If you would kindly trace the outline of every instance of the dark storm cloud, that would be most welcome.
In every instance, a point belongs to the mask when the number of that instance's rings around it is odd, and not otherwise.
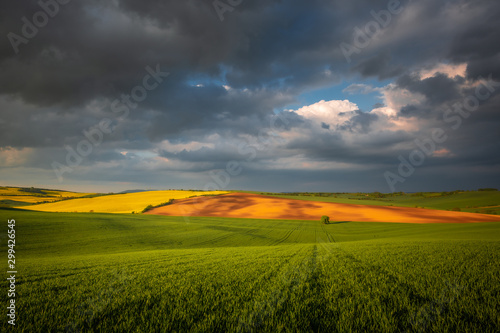
[[[395,65],[388,53],[382,53],[375,56],[365,60],[360,61],[359,63],[352,67],[352,71],[357,72],[366,77],[376,76],[381,80],[394,77],[404,72],[404,68],[400,65]]]
[[[268,114],[292,101],[291,94],[297,95],[302,89],[338,81],[338,76],[323,74],[329,63],[317,64],[317,49],[321,44],[320,36],[328,36],[328,24],[312,24],[317,18],[326,23],[328,18],[314,3],[286,5],[268,2],[252,3],[233,15],[238,17],[223,23],[219,21],[211,2],[119,2],[117,6],[90,1],[85,3],[73,2],[60,7],[60,12],[26,44],[19,44],[20,53],[16,55],[8,43],[2,43],[0,65],[0,89],[3,94],[18,96],[25,102],[44,107],[59,106],[59,112],[84,114],[84,110],[77,110],[100,98],[112,100],[128,93],[143,78],[145,66],[160,64],[163,70],[171,72],[171,76],[143,102],[138,109],[131,112],[131,119],[144,119],[144,108],[159,111],[147,135],[152,141],[177,136],[185,130],[201,129],[216,130],[214,126],[229,125],[219,120],[230,118],[237,123],[237,117],[258,114]],[[22,17],[31,18],[40,8],[34,1],[29,5],[13,4],[5,14],[1,30],[3,36],[10,32],[21,34]],[[194,72],[213,79],[221,79],[234,88],[249,87],[251,92],[230,95],[221,87],[208,86],[198,89],[187,84]],[[65,129],[79,133],[85,128],[71,124]],[[257,131],[248,125],[242,128],[250,132]],[[46,141],[60,142],[59,135]],[[259,128],[263,124],[256,122],[255,127]],[[52,127],[61,127],[55,121]],[[47,135],[52,136],[51,131],[44,131]],[[282,98],[271,95],[284,94]]]
[[[298,101],[301,94],[337,84],[352,77],[363,79],[393,80],[396,88],[425,96],[424,102],[413,101],[398,111],[402,119],[413,117],[424,126],[418,133],[427,133],[429,128],[450,125],[443,121],[443,111],[475,92],[467,84],[481,77],[500,80],[500,3],[492,1],[401,1],[401,12],[393,15],[377,36],[368,36],[367,45],[352,55],[352,62],[348,63],[339,46],[343,42],[353,44],[356,28],[364,30],[368,22],[378,22],[373,14],[388,10],[389,1],[298,1],[245,1],[225,14],[221,22],[211,1],[137,1],[127,0],[108,2],[74,0],[59,6],[59,12],[26,43],[19,44],[17,54],[7,37],[10,31],[22,37],[23,16],[30,21],[41,8],[37,1],[11,1],[0,4],[0,35],[4,36],[0,45],[0,147],[33,148],[32,156],[26,160],[26,166],[49,169],[51,160],[65,160],[65,144],[74,146],[85,137],[83,132],[97,125],[102,118],[110,118],[115,130],[81,165],[88,166],[101,163],[129,163],[121,175],[139,179],[141,154],[119,152],[127,150],[154,150],[156,144],[165,140],[176,143],[205,142],[209,136],[218,135],[219,139],[212,148],[176,152],[159,149],[159,155],[182,163],[191,163],[190,170],[203,170],[239,156],[237,150],[228,148],[220,142],[237,142],[243,135],[254,136],[269,128],[274,114]],[[385,120],[373,113],[359,111],[340,124],[321,121],[316,129],[309,120],[292,112],[280,131],[291,133],[288,144],[273,146],[255,158],[255,174],[259,163],[300,155],[315,161],[340,161],[365,165],[390,165],[414,138],[405,131],[383,131],[374,126]],[[495,92],[455,131],[451,130],[446,146],[454,155],[427,163],[473,163],[490,166],[496,162],[500,102]],[[110,104],[143,82],[146,66],[157,66],[171,74],[125,117],[112,112]],[[409,74],[436,63],[463,64],[467,65],[467,83],[462,77],[451,78],[442,73],[425,79]],[[315,183],[328,172],[306,177],[298,171],[283,171],[282,182],[299,174]],[[98,174],[98,169],[71,177],[90,178]],[[353,143],[343,137],[347,133],[363,138]],[[98,177],[111,179],[110,168]],[[120,179],[120,172],[115,172],[112,179]],[[293,133],[308,133],[297,139]]]
[[[397,149],[393,146],[413,140],[414,138],[403,131],[394,133],[386,132],[377,133],[371,136],[369,140],[361,140],[353,144],[347,143],[340,134],[333,132],[321,133],[312,138],[301,138],[290,141],[286,144],[286,148],[313,160],[322,161],[329,161],[358,164],[369,167],[375,165],[390,165],[398,154],[406,151]]]
[[[417,77],[408,75],[401,75],[395,83],[400,87],[409,90],[410,92],[419,93],[425,96],[429,103],[433,105],[437,105],[443,103],[443,102],[457,99],[460,95],[458,85],[463,83],[463,79],[459,78],[455,79],[449,78],[446,74],[438,73],[432,77],[421,80]]]
[[[242,91],[232,89],[228,91],[222,87],[209,85],[201,87],[185,87],[166,97],[165,102],[171,112],[163,112],[157,117],[148,130],[149,138],[154,141],[165,139],[178,139],[186,130],[199,137],[210,134],[224,132],[228,134],[242,133],[257,134],[260,129],[269,125],[269,118],[272,114],[272,110],[279,105],[283,106],[294,101],[293,96],[286,94],[277,94],[271,90],[265,89]]]
[[[328,79],[319,74],[324,68],[340,73],[348,68],[338,49],[339,42],[352,38],[353,28],[374,20],[369,11],[378,12],[387,8],[387,1],[342,3],[319,1],[300,2],[260,1],[242,4],[232,12],[226,14],[227,20],[220,22],[210,1],[173,2],[169,1],[119,1],[116,6],[95,1],[74,2],[61,6],[59,13],[26,45],[20,45],[20,54],[16,56],[5,38],[1,48],[1,62],[2,76],[0,87],[3,93],[20,94],[26,101],[43,104],[79,104],[99,96],[114,97],[134,86],[141,77],[144,66],[159,63],[168,70],[182,72],[177,79],[180,85],[187,73],[198,72],[217,77],[223,73],[220,64],[224,65],[227,83],[235,88],[252,88],[265,86],[280,87],[279,82],[286,82],[286,88],[297,92],[310,85],[338,82],[338,77]],[[429,54],[438,55],[444,51],[451,58],[466,62],[471,58],[491,58],[498,55],[498,31],[494,13],[499,10],[490,2],[480,2],[468,4],[473,9],[491,13],[481,23],[471,22],[474,29],[470,32],[462,25],[455,34],[452,29],[440,29],[434,36],[427,33],[436,26],[449,7],[444,3],[423,1],[418,4],[402,4],[404,11],[393,17],[387,28],[387,36],[373,41],[372,49],[363,50],[350,69],[363,75],[384,78],[398,76],[410,58],[413,65],[429,60]],[[8,9],[3,12],[1,33],[6,36],[9,31],[20,33],[22,16],[31,17],[39,8],[35,1],[9,4]],[[404,18],[405,11],[415,11],[418,15],[410,24],[415,24],[409,39],[397,40],[394,31]],[[443,48],[433,49],[443,36],[454,41],[449,49]],[[488,43],[488,52],[478,47],[466,47],[475,40],[482,48]],[[407,55],[411,50],[417,50],[422,59]],[[464,47],[459,43],[465,35]],[[391,45],[388,49],[378,44]]]
[[[264,2],[241,8],[238,18],[223,23],[218,20],[211,2],[204,1],[178,2],[147,1],[141,2],[118,1],[118,6],[92,1],[83,3],[74,1],[60,8],[58,15],[51,19],[27,45],[21,44],[19,55],[14,54],[10,43],[2,43],[0,64],[2,72],[0,88],[4,93],[21,95],[24,100],[43,105],[62,104],[66,106],[79,105],[98,97],[111,97],[131,89],[140,78],[144,67],[158,63],[169,70],[178,72],[177,83],[182,85],[186,75],[196,71],[217,77],[221,74],[220,63],[231,69],[227,76],[229,85],[236,87],[261,87],[274,80],[286,79],[300,86],[311,82],[301,82],[300,78],[305,77],[312,82],[321,78],[315,78],[316,65],[308,52],[315,52],[320,42],[319,37],[311,39],[311,35],[328,27],[307,23],[316,17],[314,3],[288,6]],[[9,32],[21,33],[21,17],[31,17],[39,8],[33,0],[28,6],[17,3],[5,12],[1,32],[5,36]],[[290,71],[290,66],[299,64],[302,72]],[[302,29],[313,28],[310,33]]]
[[[216,77],[222,75],[220,63],[228,70],[225,74],[228,84],[236,88],[270,86],[279,90],[279,82],[286,83],[286,89],[297,92],[316,83],[320,85],[338,82],[338,77],[328,79],[318,73],[325,69],[340,71],[346,70],[345,60],[338,52],[338,45],[343,40],[349,40],[354,28],[372,20],[370,10],[378,11],[387,9],[387,1],[359,2],[350,6],[321,1],[299,2],[254,2],[242,5],[227,15],[227,20],[220,22],[210,1],[175,2],[155,1],[120,1],[117,6],[90,1],[84,3],[74,2],[61,6],[60,11],[27,45],[20,45],[20,53],[16,56],[7,42],[2,45],[2,78],[0,88],[5,93],[20,94],[25,100],[46,105],[61,103],[65,105],[80,104],[99,96],[113,97],[129,90],[139,79],[144,66],[159,63],[168,70],[182,72],[176,80],[179,85],[187,73],[200,72]],[[394,52],[364,50],[350,69],[366,76],[391,77],[399,75],[407,58],[398,56],[408,51],[406,45],[409,41],[394,43]],[[28,5],[17,3],[9,6],[2,28],[2,33],[19,32],[22,16],[31,17],[39,8],[33,0]],[[420,16],[433,23],[440,18],[445,6],[426,1]],[[411,40],[433,45],[432,36],[424,35],[428,30],[416,27]],[[390,32],[402,17],[394,16],[391,24],[386,29]],[[381,41],[391,43],[391,34]],[[426,54],[427,48],[423,47],[419,53]],[[162,86],[162,93],[168,94],[167,88]],[[407,4],[405,10],[412,10],[411,4]],[[157,107],[162,108],[163,104],[158,100]]]
[[[500,39],[500,22],[498,18],[500,14],[500,7],[497,2],[489,1],[478,1],[480,2],[467,4],[473,11],[477,5],[482,9],[480,18],[472,21],[466,26],[460,28],[458,33],[454,35],[447,55],[452,61],[459,62],[465,62],[468,64],[467,69],[468,78],[476,79],[480,76],[487,77],[492,73],[494,79],[500,80],[500,45],[498,42]]]
[[[362,133],[368,133],[370,129],[370,124],[378,119],[378,117],[376,114],[372,114],[367,112],[363,112],[359,110],[357,110],[355,115],[349,120],[349,122],[339,127],[342,130],[346,130]]]

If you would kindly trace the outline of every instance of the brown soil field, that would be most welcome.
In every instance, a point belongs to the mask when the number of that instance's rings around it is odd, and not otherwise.
[[[146,214],[177,216],[222,217],[241,218],[268,219],[319,220],[323,214],[329,216],[331,221],[387,222],[406,223],[460,223],[483,222],[500,222],[500,216],[472,213],[413,208],[385,206],[375,206],[309,201],[281,198],[245,193],[232,193],[223,195],[206,197],[199,197],[177,200],[173,204],[153,209]]]

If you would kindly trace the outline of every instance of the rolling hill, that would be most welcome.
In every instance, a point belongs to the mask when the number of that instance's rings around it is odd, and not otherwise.
[[[119,194],[106,195],[89,198],[82,198],[44,204],[21,207],[24,209],[51,212],[93,212],[116,213],[130,213],[134,212],[139,213],[149,205],[156,206],[167,202],[171,199],[179,199],[193,196],[214,195],[222,194],[228,192],[218,191],[180,191],[171,190],[167,191],[153,191]]]

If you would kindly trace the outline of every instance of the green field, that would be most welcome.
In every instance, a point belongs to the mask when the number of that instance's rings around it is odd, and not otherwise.
[[[423,331],[498,332],[500,327],[500,224],[450,224],[342,223],[323,225],[318,222],[302,221],[167,217],[146,215],[81,213],[48,213],[0,209],[0,216],[4,223],[2,235],[7,234],[7,219],[16,218],[17,317],[16,330],[20,332],[168,332],[221,332],[225,331],[248,332],[329,332],[336,331],[419,332]],[[7,259],[6,235],[1,237],[1,251]],[[7,292],[1,292],[1,304],[7,304]],[[10,328],[5,318],[2,322],[2,332]],[[2,289],[7,290],[7,282],[2,282]]]
[[[350,204],[396,206],[405,207],[417,207],[442,210],[458,210],[468,212],[488,214],[500,214],[500,191],[454,191],[452,192],[436,192],[402,193],[387,194],[379,193],[291,193],[285,194],[261,192],[251,192],[253,193],[264,194],[283,198],[340,203]]]

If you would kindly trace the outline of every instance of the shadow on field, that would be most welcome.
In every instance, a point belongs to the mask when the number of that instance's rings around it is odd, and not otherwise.
[[[339,224],[348,223],[352,221],[338,221],[336,222],[330,222],[330,224]]]
[[[459,212],[403,207],[360,205],[326,202],[309,201],[294,199],[288,199],[245,193],[232,193],[200,199],[196,198],[178,200],[174,204],[153,209],[146,214],[153,214],[175,216],[229,217],[239,218],[298,220],[318,220],[321,215],[331,216],[342,220],[333,222],[337,224],[355,221],[364,222],[426,223],[452,223],[475,222],[500,222],[499,216]]]

